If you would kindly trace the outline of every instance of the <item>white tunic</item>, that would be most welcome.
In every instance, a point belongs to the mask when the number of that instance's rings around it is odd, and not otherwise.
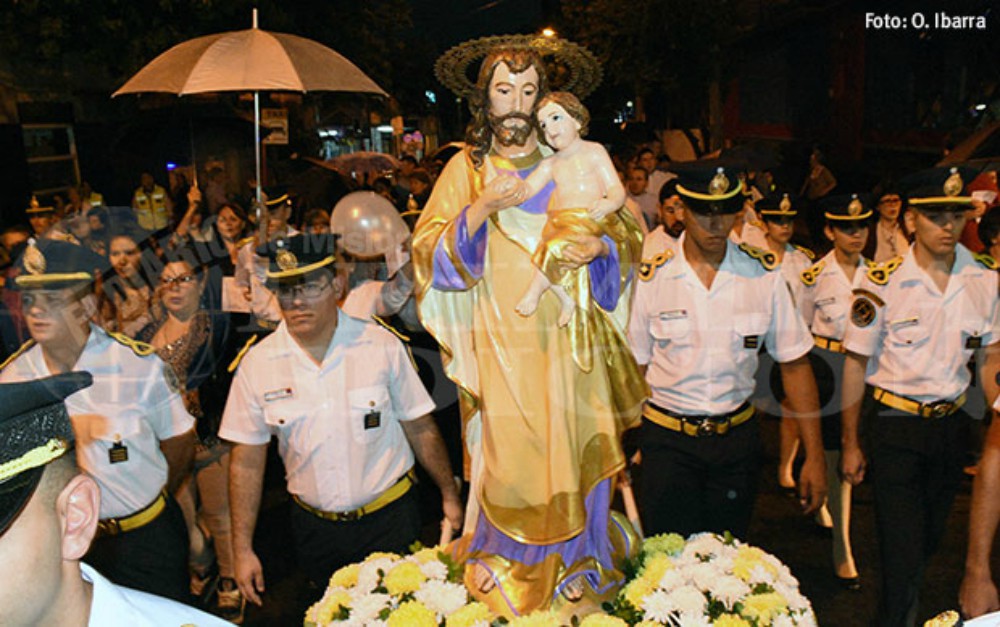
[[[90,610],[89,627],[216,627],[231,625],[231,623],[180,603],[147,593],[116,585],[112,583],[87,564],[80,563],[82,579],[93,584],[93,593]]]
[[[800,313],[813,334],[824,338],[843,341],[853,296],[853,290],[859,288],[866,280],[865,272],[867,267],[863,259],[859,259],[853,280],[849,280],[836,258],[836,251],[831,251],[811,268],[815,278],[813,285],[807,285],[800,279],[792,286]]]
[[[652,402],[668,410],[685,415],[721,415],[736,409],[753,394],[759,347],[763,345],[777,362],[787,362],[805,355],[813,345],[812,338],[793,305],[791,294],[780,273],[770,271],[731,242],[727,242],[727,252],[710,288],[704,286],[686,260],[682,246],[686,236],[682,234],[674,257],[658,268],[650,280],[638,282],[629,327],[629,341],[639,364],[648,364],[647,380],[652,390]]]
[[[74,370],[91,372],[94,384],[67,397],[66,405],[76,436],[77,459],[80,468],[92,476],[101,488],[101,519],[131,515],[149,505],[166,485],[168,472],[167,461],[160,449],[160,442],[185,433],[194,427],[195,420],[185,409],[182,398],[166,379],[175,380],[167,365],[157,355],[140,356],[93,324],[90,334]],[[0,382],[27,381],[51,375],[40,346],[35,345],[0,372]],[[118,443],[127,448],[127,460],[112,464],[109,452]]]
[[[998,329],[1000,310],[997,273],[976,261],[968,249],[958,243],[954,265],[946,290],[942,293],[927,274],[917,265],[911,248],[884,286],[876,283],[867,276],[861,287],[876,297],[856,293],[844,342],[849,351],[868,357],[866,383],[921,402],[953,400],[963,393],[971,381],[967,364],[977,346],[985,346],[1000,340]],[[874,312],[868,317],[858,314],[860,308]]]
[[[419,378],[401,341],[377,324],[363,322],[340,312],[336,331],[321,365],[317,365],[290,335],[284,322],[270,335],[246,354],[234,378],[219,434],[224,439],[251,445],[265,444],[276,434],[286,471],[289,492],[311,506],[326,511],[347,511],[366,505],[393,484],[414,465],[414,457],[399,421],[413,420],[431,412],[435,407]]]

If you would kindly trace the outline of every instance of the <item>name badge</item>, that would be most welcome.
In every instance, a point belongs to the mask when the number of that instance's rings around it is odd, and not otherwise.
[[[981,336],[971,336],[967,338],[965,346],[966,349],[977,349],[981,348],[983,344],[982,341],[983,341]]]
[[[914,317],[892,321],[889,322],[889,324],[892,328],[896,330],[913,326],[917,325],[919,322],[919,317],[914,316]]]
[[[829,298],[820,299],[815,302],[816,306],[822,307],[829,304],[833,304],[837,299],[834,297],[827,297]]]
[[[749,336],[744,336],[744,340],[743,344],[745,349],[758,349],[759,347],[760,335],[751,335]]]
[[[292,388],[282,388],[280,389],[268,391],[264,393],[264,398],[265,402],[271,402],[291,397],[293,396],[293,392]]]
[[[116,441],[108,451],[109,457],[109,463],[114,464],[126,462],[128,461],[128,448],[120,441]]]
[[[381,415],[379,411],[371,410],[364,415],[364,429],[366,430],[378,428],[380,425],[380,421]]]
[[[678,319],[684,319],[688,317],[688,313],[686,309],[678,309],[659,313],[659,319],[662,321],[668,321]]]

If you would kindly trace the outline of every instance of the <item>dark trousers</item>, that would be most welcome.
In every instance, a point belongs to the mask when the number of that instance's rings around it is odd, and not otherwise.
[[[330,576],[338,569],[349,564],[362,561],[371,553],[377,551],[405,554],[412,543],[418,539],[420,532],[419,506],[416,488],[411,488],[405,495],[382,509],[354,521],[333,522],[320,518],[292,502],[291,521],[299,567],[311,582],[322,585],[321,590],[325,588]]]
[[[114,583],[169,598],[185,603],[190,602],[188,563],[189,542],[186,525],[180,508],[172,496],[168,496],[165,509],[157,518],[140,528],[122,534],[102,536],[95,540],[84,560]]]
[[[723,436],[695,437],[667,429],[644,418],[641,427],[642,468],[641,497],[643,513],[643,526],[647,536],[661,533],[674,532],[686,536],[697,532],[710,531],[718,533],[729,531],[738,538],[745,539],[749,525],[757,492],[762,447],[758,422],[753,419],[734,428]]]
[[[919,590],[927,562],[936,550],[944,531],[951,506],[962,479],[962,467],[969,416],[963,410],[942,419],[926,419],[890,408],[875,401],[868,389],[862,411],[866,434],[866,443],[874,492],[877,533],[882,569],[882,586],[877,623],[881,627],[909,626],[915,624]]]

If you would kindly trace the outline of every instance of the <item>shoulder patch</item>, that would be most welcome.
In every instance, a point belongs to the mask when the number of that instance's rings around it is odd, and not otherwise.
[[[419,367],[413,355],[410,343],[410,338],[403,334],[387,323],[384,319],[377,315],[373,314],[371,318],[374,322],[391,333],[396,337],[401,340],[405,348],[411,364],[415,371],[419,372]]]
[[[802,283],[808,286],[811,286],[815,284],[818,277],[825,267],[825,262],[821,260],[809,268],[800,273],[800,279]]]
[[[880,264],[870,264],[866,273],[868,278],[874,283],[878,285],[883,285],[887,284],[888,280],[892,273],[898,269],[903,259],[902,257],[897,257]]]
[[[851,320],[854,325],[860,328],[864,328],[870,326],[875,320],[877,313],[876,305],[865,295],[855,297],[851,307]]]
[[[852,294],[856,297],[862,297],[866,298],[879,307],[881,307],[885,305],[884,301],[876,294],[868,290],[862,289],[853,289]]]
[[[643,260],[639,265],[639,270],[638,274],[640,279],[644,281],[650,281],[658,268],[668,262],[674,255],[673,251],[669,248],[649,259]]]
[[[136,340],[118,332],[109,332],[108,335],[121,344],[131,349],[136,356],[145,357],[153,354],[155,350],[152,345]]]
[[[738,248],[752,258],[758,261],[766,270],[771,271],[775,269],[778,265],[777,256],[773,253],[751,245],[746,243],[739,243]]]
[[[816,257],[815,253],[811,250],[805,247],[798,245],[793,245],[795,249],[796,249],[806,255],[811,261],[815,261]]]
[[[987,254],[983,253],[973,253],[974,259],[989,270],[997,270],[998,264],[996,260],[991,256]]]
[[[233,373],[238,367],[244,357],[249,350],[258,339],[258,334],[255,334],[250,337],[227,368],[227,373]]]
[[[0,364],[0,370],[2,370],[36,344],[35,341],[29,338],[26,342],[22,344],[19,348]]]

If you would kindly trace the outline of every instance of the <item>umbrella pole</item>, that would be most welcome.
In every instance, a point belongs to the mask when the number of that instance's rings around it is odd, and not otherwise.
[[[260,125],[260,108],[259,91],[254,91],[254,121],[255,143],[255,158],[256,168],[255,172],[256,180],[256,188],[257,214],[258,224],[261,223],[262,190],[261,171],[261,148]]]

